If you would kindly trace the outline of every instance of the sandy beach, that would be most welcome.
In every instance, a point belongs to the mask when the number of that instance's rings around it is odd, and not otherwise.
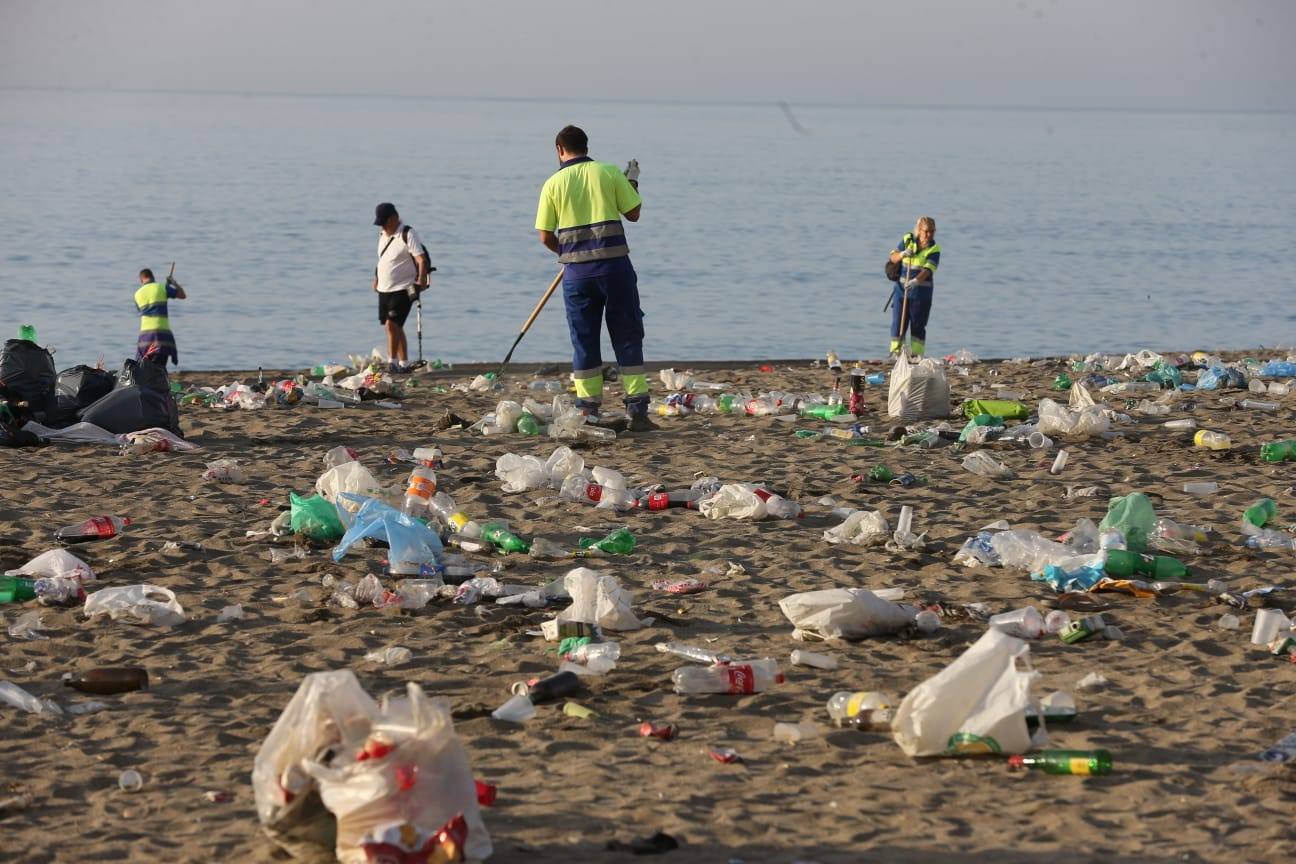
[[[259,830],[250,781],[253,756],[306,672],[350,668],[375,698],[413,681],[449,702],[476,776],[499,786],[498,804],[483,812],[500,864],[632,860],[605,845],[665,831],[682,845],[661,860],[676,862],[1036,861],[1278,861],[1292,855],[1293,767],[1259,762],[1256,755],[1293,730],[1292,664],[1248,643],[1253,615],[1193,592],[1155,598],[1095,593],[1125,641],[1032,642],[1042,692],[1072,691],[1080,712],[1075,722],[1052,728],[1052,747],[1110,749],[1116,766],[1111,776],[1085,778],[1009,772],[1002,759],[908,759],[889,734],[830,729],[824,702],[839,689],[904,693],[950,663],[984,632],[985,624],[948,614],[937,632],[817,646],[840,662],[833,672],[788,665],[792,627],[777,606],[788,593],[831,587],[906,587],[908,602],[988,603],[996,613],[1053,597],[1053,590],[1015,570],[961,567],[952,558],[965,539],[998,518],[1056,537],[1083,516],[1099,522],[1111,496],[1143,490],[1163,516],[1217,528],[1206,555],[1188,561],[1196,575],[1242,587],[1293,586],[1292,553],[1248,550],[1237,527],[1241,511],[1262,495],[1277,500],[1282,527],[1296,514],[1291,463],[1260,462],[1259,443],[1292,437],[1293,395],[1271,413],[1221,403],[1247,395],[1235,390],[1175,394],[1172,413],[1118,426],[1122,437],[1065,442],[1071,460],[1059,476],[1048,473],[1055,452],[1006,443],[987,446],[1017,477],[998,481],[969,474],[949,447],[876,449],[792,434],[824,423],[743,416],[656,418],[662,430],[580,449],[588,464],[618,468],[632,484],[687,488],[698,475],[762,484],[805,505],[801,520],[710,521],[690,509],[619,514],[553,499],[550,491],[504,494],[493,470],[504,452],[549,456],[551,439],[432,430],[446,408],[474,421],[505,396],[519,398],[535,367],[511,368],[502,394],[435,392],[485,369],[465,367],[421,375],[401,408],[182,409],[182,430],[199,451],[125,456],[95,445],[0,451],[0,570],[15,568],[53,545],[53,529],[98,514],[130,515],[136,522],[122,537],[73,549],[98,571],[98,587],[150,582],[173,589],[189,620],[171,630],[84,618],[77,609],[44,608],[45,640],[4,639],[2,678],[66,706],[100,698],[110,709],[59,720],[2,707],[0,861],[288,861]],[[553,611],[435,602],[419,611],[331,606],[320,579],[380,573],[384,550],[368,547],[334,563],[325,548],[277,565],[269,552],[292,544],[245,536],[267,527],[292,491],[310,492],[327,449],[348,444],[385,486],[402,483],[410,466],[385,461],[389,450],[437,444],[447,457],[439,482],[471,516],[508,519],[516,533],[574,544],[624,523],[639,539],[633,554],[594,561],[634,593],[636,613],[654,624],[622,635],[620,664],[574,698],[598,716],[578,720],[549,703],[521,727],[490,719],[513,682],[557,669],[555,645],[531,634]],[[787,679],[769,692],[739,697],[675,695],[669,673],[684,663],[652,648],[667,639],[695,643],[739,657],[775,657]],[[841,520],[815,501],[829,495],[841,506],[882,509],[891,521],[906,503],[928,544],[921,553],[827,545],[821,534]],[[1068,360],[978,363],[949,378],[953,404],[1009,388],[1037,407]],[[699,376],[733,389],[828,392],[831,374],[803,361],[698,364]],[[61,687],[62,673],[125,663],[148,668],[149,691],[90,698]],[[540,586],[577,564],[510,556],[501,579]],[[1233,450],[1208,452],[1160,423],[1183,416],[1233,436]],[[654,579],[691,577],[729,560],[746,572],[706,577],[709,590],[682,598],[652,589]],[[911,489],[851,480],[878,462],[928,478]],[[205,462],[237,457],[251,478],[244,486],[202,480]],[[819,722],[826,735],[788,747],[772,739],[775,722]],[[394,668],[363,660],[368,650],[406,646],[413,660]],[[885,430],[886,388],[873,388],[864,422]],[[180,382],[215,386],[256,373],[187,372]],[[638,737],[642,720],[679,724],[675,741]],[[120,791],[117,775],[132,768],[145,778],[139,793]],[[713,745],[737,749],[741,764],[720,764],[707,756]],[[1215,495],[1186,495],[1184,482],[1217,480]],[[1098,497],[1065,498],[1068,486],[1100,486]],[[216,622],[222,607],[241,603],[243,620]],[[1108,685],[1083,692],[1075,684],[1097,671]],[[31,605],[0,607],[6,627]],[[1227,611],[1242,618],[1238,631],[1215,626]],[[304,587],[314,600],[305,606],[285,599]],[[1256,351],[1225,356],[1284,357],[1286,352]],[[1110,396],[1108,406],[1127,411],[1126,396]],[[1268,599],[1291,613],[1290,594]]]

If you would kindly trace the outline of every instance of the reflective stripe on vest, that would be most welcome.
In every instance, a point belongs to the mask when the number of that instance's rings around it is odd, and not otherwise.
[[[594,224],[558,229],[555,234],[560,246],[559,262],[567,264],[609,259],[628,255],[628,245],[625,238],[624,226],[618,219]]]
[[[906,251],[904,261],[908,269],[908,274],[911,278],[920,270],[925,268],[931,271],[934,277],[937,268],[939,258],[935,261],[929,260],[932,256],[938,256],[940,252],[940,246],[934,243],[925,249],[919,249],[917,240],[910,234],[905,234],[905,241]]]
[[[157,282],[151,282],[140,287],[135,293],[134,297],[137,308],[141,316],[140,323],[140,331],[151,331],[170,330],[167,303],[168,297],[165,285]]]

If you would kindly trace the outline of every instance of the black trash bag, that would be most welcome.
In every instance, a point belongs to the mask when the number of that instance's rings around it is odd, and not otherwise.
[[[52,355],[45,349],[27,340],[11,339],[6,341],[0,355],[0,383],[20,400],[26,402],[33,418],[39,421],[54,407],[55,389],[57,376]]]
[[[117,377],[116,388],[121,389],[133,386],[137,386],[170,393],[170,384],[164,361],[160,363],[147,357],[140,360],[127,359]]]
[[[47,445],[48,441],[21,428],[31,419],[27,403],[17,394],[0,385],[0,447],[34,447]]]
[[[114,434],[123,434],[156,427],[163,428],[177,435],[181,435],[177,406],[170,392],[139,386],[131,386],[115,390],[80,412],[79,419],[100,427]]]
[[[115,373],[102,369],[81,365],[61,371],[58,375],[56,388],[58,396],[65,397],[79,409],[87,407],[112,391],[116,385],[117,377]]]

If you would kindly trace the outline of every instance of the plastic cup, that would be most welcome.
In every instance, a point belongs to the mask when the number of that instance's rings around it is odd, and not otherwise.
[[[524,694],[516,694],[494,711],[491,716],[497,720],[521,724],[533,717],[536,713],[535,707],[528,696]]]
[[[122,791],[131,792],[136,792],[142,789],[144,782],[142,775],[138,772],[133,770],[125,770],[119,775],[118,782],[119,787]]]
[[[793,665],[806,666],[826,670],[835,670],[838,665],[836,658],[831,656],[803,650],[798,649],[791,651],[790,660]]]
[[[1252,644],[1268,646],[1281,632],[1289,630],[1291,623],[1280,609],[1265,609],[1257,610],[1251,638]]]
[[[1060,474],[1066,465],[1068,460],[1068,452],[1064,449],[1060,449],[1050,469],[1050,473],[1055,475]]]
[[[1027,440],[1029,445],[1033,449],[1049,449],[1053,444],[1052,439],[1037,431],[1030,434]]]

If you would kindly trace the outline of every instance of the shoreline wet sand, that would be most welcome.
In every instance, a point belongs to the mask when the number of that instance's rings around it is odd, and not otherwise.
[[[1285,526],[1293,505],[1291,463],[1261,463],[1257,444],[1292,437],[1293,396],[1276,397],[1278,412],[1250,411],[1220,403],[1236,390],[1174,394],[1172,413],[1117,426],[1121,438],[1063,441],[1071,460],[1057,477],[1048,472],[1055,452],[997,443],[984,448],[1017,472],[1015,479],[991,480],[967,472],[949,447],[878,449],[792,434],[824,423],[741,416],[655,418],[662,431],[580,449],[587,464],[618,468],[632,484],[686,488],[700,474],[793,492],[808,510],[802,520],[712,521],[686,510],[619,514],[552,499],[553,492],[502,493],[494,460],[508,452],[548,457],[551,439],[432,431],[446,408],[474,421],[546,364],[512,365],[501,394],[432,391],[493,366],[477,364],[419,376],[403,408],[182,409],[182,429],[200,451],[119,457],[111,447],[54,445],[40,450],[1,450],[0,569],[13,569],[53,545],[53,529],[102,512],[132,516],[136,522],[121,538],[74,548],[100,575],[94,588],[148,582],[174,589],[189,619],[172,630],[82,619],[77,609],[42,608],[48,640],[5,639],[4,679],[66,705],[89,700],[60,686],[61,673],[100,665],[143,664],[153,680],[149,691],[103,697],[110,710],[55,720],[5,707],[0,799],[30,796],[25,808],[0,809],[7,858],[28,861],[116,860],[287,861],[259,831],[249,777],[255,752],[306,672],[351,667],[371,694],[395,693],[411,680],[450,702],[476,776],[499,786],[497,806],[483,812],[500,862],[632,861],[604,845],[664,831],[682,843],[662,860],[710,862],[1033,860],[1177,861],[1274,860],[1288,853],[1296,777],[1289,765],[1262,764],[1256,755],[1292,730],[1291,664],[1248,642],[1253,615],[1187,592],[1153,599],[1098,593],[1125,641],[1032,642],[1042,692],[1074,692],[1080,716],[1052,730],[1052,747],[1110,749],[1116,765],[1112,776],[1088,778],[1009,773],[1002,759],[909,760],[889,735],[830,729],[824,703],[838,690],[881,690],[899,696],[946,666],[983,633],[985,624],[949,616],[937,633],[816,646],[795,642],[777,601],[791,593],[830,587],[907,587],[909,601],[985,602],[997,613],[1050,598],[1053,591],[1016,570],[963,568],[952,557],[966,538],[997,518],[1056,537],[1082,517],[1100,521],[1110,497],[1143,490],[1163,516],[1217,528],[1209,553],[1187,561],[1198,574],[1246,588],[1294,584],[1291,552],[1256,552],[1241,545],[1239,514],[1259,496],[1273,497]],[[651,626],[619,635],[621,662],[575,698],[599,716],[583,721],[547,704],[523,727],[490,719],[512,682],[556,669],[555,645],[528,634],[554,611],[436,602],[419,611],[329,606],[320,579],[380,573],[383,549],[361,549],[335,564],[323,549],[281,565],[269,562],[270,542],[244,536],[267,527],[290,491],[311,491],[325,450],[346,443],[385,486],[403,482],[410,466],[385,462],[388,451],[436,443],[446,454],[440,483],[470,516],[508,519],[516,532],[569,544],[625,523],[640,541],[631,555],[581,562],[617,576]],[[775,657],[787,680],[767,693],[739,696],[676,696],[669,674],[684,662],[651,647],[669,640],[697,643],[738,657]],[[828,545],[821,533],[841,521],[813,502],[826,494],[848,507],[883,509],[892,525],[902,503],[914,506],[914,530],[927,536],[921,553]],[[1055,360],[982,362],[949,377],[953,405],[1009,388],[1035,409],[1067,363]],[[828,392],[831,373],[801,362],[687,364],[729,389]],[[724,560],[740,563],[746,572],[710,578],[707,592],[681,597],[652,590],[653,579],[694,576]],[[503,580],[539,586],[576,564],[505,557]],[[1160,423],[1183,416],[1233,436],[1233,450],[1208,452]],[[879,462],[928,478],[926,485],[905,489],[849,479]],[[239,487],[201,480],[206,461],[239,458],[251,481]],[[776,721],[819,723],[826,735],[788,747],[772,740]],[[788,653],[799,646],[832,654],[840,663],[831,673],[787,664]],[[363,660],[366,652],[395,645],[411,649],[414,659],[394,668]],[[635,730],[644,719],[679,724],[675,741],[639,738]],[[865,424],[887,428],[885,387],[871,390]],[[235,373],[184,372],[181,383],[219,386]],[[745,761],[722,765],[706,755],[710,746],[733,746]],[[123,793],[116,780],[128,768],[144,775],[142,791]],[[1213,496],[1186,495],[1183,483],[1217,480]],[[1092,671],[1108,678],[1102,689],[1080,691],[1075,685]],[[1100,486],[1098,497],[1064,498],[1068,486]],[[217,623],[219,611],[241,603],[243,620]],[[1215,628],[1230,610],[1243,620],[1239,631]],[[306,607],[283,600],[304,587],[315,599]],[[33,605],[0,607],[6,626]],[[1110,407],[1128,412],[1124,395],[1106,398]],[[170,540],[203,546],[163,551]]]

